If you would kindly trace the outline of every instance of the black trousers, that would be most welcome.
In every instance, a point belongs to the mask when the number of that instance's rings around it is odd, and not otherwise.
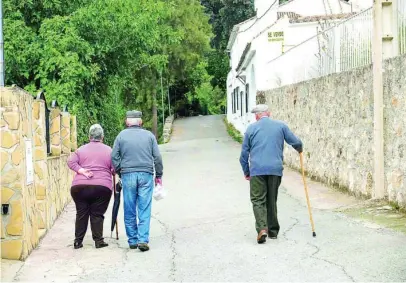
[[[272,175],[264,175],[262,176],[255,176],[251,177],[250,182],[250,194],[251,200],[253,207],[254,214],[256,221],[256,229],[258,233],[262,230],[267,230],[270,236],[277,236],[279,232],[280,228],[277,215],[277,202],[278,190],[281,183],[281,177]]]
[[[112,192],[109,188],[103,186],[83,185],[79,185],[71,187],[71,195],[75,203],[76,207],[75,239],[78,242],[82,242],[87,230],[88,223],[90,216],[90,221],[93,240],[97,243],[103,242],[103,231],[104,215],[108,207],[111,198]]]

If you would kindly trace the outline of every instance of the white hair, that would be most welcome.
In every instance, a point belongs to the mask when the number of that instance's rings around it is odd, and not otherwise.
[[[127,118],[126,120],[127,126],[140,126],[142,123],[142,119],[140,118]]]
[[[89,136],[91,140],[100,141],[103,139],[104,135],[104,131],[100,124],[95,124],[91,126],[89,130]]]

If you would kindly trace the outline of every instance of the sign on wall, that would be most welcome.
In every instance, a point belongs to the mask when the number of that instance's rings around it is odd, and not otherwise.
[[[269,42],[282,41],[284,40],[284,32],[282,31],[271,31],[273,32],[268,32],[268,40]]]
[[[29,139],[25,139],[26,167],[26,184],[29,185],[33,183],[34,181],[34,176],[33,159],[32,142],[33,141]]]

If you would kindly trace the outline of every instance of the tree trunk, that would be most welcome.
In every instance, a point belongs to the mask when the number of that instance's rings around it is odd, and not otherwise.
[[[153,84],[152,97],[153,101],[152,110],[152,131],[158,141],[158,127],[157,106],[156,87],[155,83],[154,82]],[[155,82],[155,80],[153,81]]]

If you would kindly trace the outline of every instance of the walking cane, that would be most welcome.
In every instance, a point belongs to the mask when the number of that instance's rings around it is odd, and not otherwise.
[[[316,234],[314,226],[314,222],[313,220],[311,208],[309,198],[307,185],[305,177],[303,161],[303,154],[301,151],[300,156],[300,161],[302,173],[302,175],[304,186],[307,203],[310,219],[311,224],[312,228],[312,233],[313,237],[316,237]]]

